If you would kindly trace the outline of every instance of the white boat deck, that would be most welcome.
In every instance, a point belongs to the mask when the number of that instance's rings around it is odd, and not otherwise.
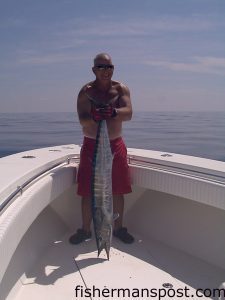
[[[126,222],[129,229],[143,235],[134,234],[136,243],[128,246],[113,238],[109,262],[103,252],[98,259],[95,239],[77,246],[69,244],[68,239],[72,232],[68,232],[61,238],[68,228],[76,228],[80,222],[80,209],[74,191],[75,187],[76,163],[67,164],[67,160],[79,154],[80,147],[73,144],[25,152],[1,159],[0,165],[3,170],[0,180],[0,206],[4,204],[4,209],[1,217],[0,246],[0,275],[2,282],[0,298],[4,300],[7,294],[7,300],[42,300],[103,299],[218,299],[218,290],[213,297],[213,289],[223,288],[225,293],[225,267],[224,262],[225,244],[224,240],[225,214],[225,163],[175,155],[163,157],[161,152],[150,152],[146,150],[129,149],[129,159],[131,166],[133,185],[133,192],[127,202]],[[15,201],[8,206],[8,196],[23,189],[23,193],[16,194]],[[34,177],[39,178],[30,184],[24,184]],[[206,291],[205,297],[200,291],[196,294],[198,288]],[[220,300],[225,299],[222,290]],[[153,239],[158,239],[164,243],[159,242]],[[54,167],[60,164],[59,168]]]
[[[193,257],[152,240],[145,241],[135,236],[135,243],[131,245],[126,245],[114,238],[110,254],[110,261],[107,260],[105,253],[101,253],[99,258],[97,258],[96,244],[94,239],[78,245],[72,245],[68,243],[69,233],[64,238],[57,241],[53,241],[51,246],[45,254],[36,264],[29,273],[25,274],[22,279],[23,284],[18,293],[12,298],[18,300],[55,299],[53,300],[92,299],[151,299],[151,295],[155,299],[185,299],[189,298],[196,299],[218,299],[215,297],[204,297],[199,291],[199,298],[196,294],[196,289],[200,288],[205,289],[211,289],[219,288],[225,277],[225,272]],[[92,298],[85,292],[85,288],[90,288],[92,293]],[[174,286],[169,288],[163,286],[164,283]],[[123,291],[119,288],[126,289],[123,297]],[[143,289],[143,297],[141,296],[142,288]],[[149,296],[147,296],[147,288],[149,292]],[[178,294],[174,295],[177,290]]]

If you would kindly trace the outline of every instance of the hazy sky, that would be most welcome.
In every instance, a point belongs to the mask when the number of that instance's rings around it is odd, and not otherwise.
[[[134,110],[164,111],[186,110],[190,111],[209,110],[225,110],[225,0],[61,0],[0,0],[0,112],[25,112],[76,111],[76,96],[83,85],[94,78],[91,70],[93,58],[98,52],[108,52],[112,56],[115,66],[114,79],[121,81],[128,85],[131,92]]]

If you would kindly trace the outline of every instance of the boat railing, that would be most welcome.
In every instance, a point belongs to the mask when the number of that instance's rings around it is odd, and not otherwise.
[[[153,159],[136,155],[129,155],[128,153],[127,160],[128,158],[128,163],[131,167],[134,166],[146,168],[157,171],[165,172],[180,176],[192,177],[197,179],[211,181],[209,182],[220,184],[225,186],[225,172],[220,175],[216,174],[213,174],[208,171],[203,171],[201,168],[197,169],[189,168],[184,164],[180,163],[180,164],[169,163],[171,164],[169,165],[163,161],[157,160],[157,161]],[[35,181],[41,177],[45,175],[54,169],[65,166],[66,164],[70,164],[72,161],[79,164],[80,156],[78,154],[74,156],[70,156],[65,160],[55,164],[47,168],[36,174],[20,185],[11,193],[9,194],[7,198],[3,200],[0,204],[0,215],[4,210],[13,200],[17,196],[22,193],[27,188]]]
[[[52,165],[49,167],[37,173],[33,176],[27,180],[23,183],[18,186],[17,187],[14,191],[9,194],[7,198],[3,200],[0,204],[0,215],[5,209],[5,208],[11,204],[15,198],[15,197],[19,195],[19,194],[22,195],[25,190],[32,184],[37,180],[46,175],[50,172],[57,169],[58,168],[60,168],[71,163],[71,161],[75,162],[75,163],[79,162],[79,157],[77,154],[76,156],[70,157],[69,157],[65,160],[64,160]]]
[[[137,156],[129,155],[128,156],[128,164],[131,166],[135,166],[147,168],[154,170],[165,172],[167,172],[182,176],[186,176],[198,179],[205,180],[225,185],[225,172],[221,175],[211,173],[203,170],[199,168],[200,169],[187,168],[184,164],[180,163],[180,165],[176,165],[172,163],[172,165],[169,165],[165,163],[156,161],[146,158]]]

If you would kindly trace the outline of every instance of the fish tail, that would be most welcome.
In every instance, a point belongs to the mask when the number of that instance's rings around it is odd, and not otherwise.
[[[101,244],[98,248],[98,258],[103,249],[105,249],[108,261],[109,259],[110,246],[108,246],[106,242],[103,244]]]
[[[110,248],[105,245],[105,249],[108,261],[109,261],[109,254]]]
[[[100,254],[101,253],[102,249],[98,249],[98,258]]]

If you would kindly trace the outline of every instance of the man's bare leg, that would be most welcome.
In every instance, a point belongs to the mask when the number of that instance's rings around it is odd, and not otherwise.
[[[81,205],[82,215],[82,229],[78,229],[77,233],[76,233],[70,237],[69,241],[73,244],[78,244],[83,241],[90,238],[91,236],[91,231],[90,231],[92,219],[91,201],[91,197],[84,197],[80,200],[82,201]],[[119,214],[118,218],[115,220],[114,225],[114,230],[113,235],[115,236],[125,243],[131,243],[135,240],[134,239],[127,231],[127,229],[122,226],[123,224],[124,202],[124,196],[122,195],[114,195],[113,198],[114,213]]]
[[[82,242],[91,238],[91,229],[90,231],[92,218],[91,205],[91,198],[89,197],[82,197],[81,202],[82,221],[82,229],[78,229],[76,233],[72,235],[69,239],[69,242],[72,244],[78,244]]]
[[[123,223],[124,205],[124,196],[122,195],[115,195],[113,196],[114,212],[115,214],[119,213],[119,217],[115,220],[114,225],[114,230],[113,235],[125,243],[127,243],[129,244],[134,242],[134,240],[133,236],[128,233],[127,228],[123,227]]]
[[[82,229],[88,233],[90,232],[91,225],[92,219],[91,202],[91,198],[89,197],[82,197],[81,201],[82,219]]]
[[[115,220],[114,225],[114,230],[116,230],[122,227],[123,221],[124,205],[124,196],[122,195],[114,195],[113,198],[113,202],[114,214],[119,214],[118,218]]]

